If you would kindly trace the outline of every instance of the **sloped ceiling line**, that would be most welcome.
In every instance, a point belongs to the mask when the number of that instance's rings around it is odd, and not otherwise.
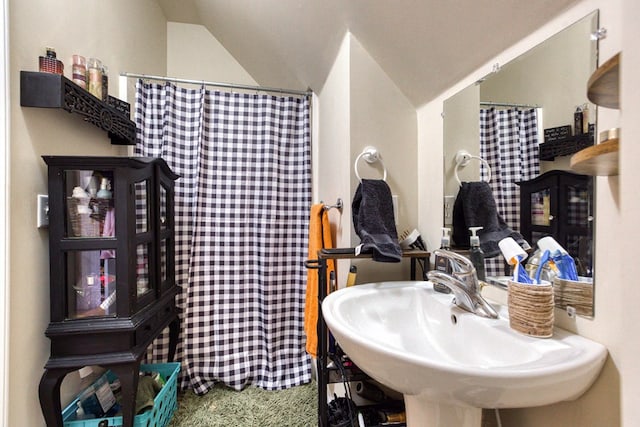
[[[450,87],[487,61],[535,30],[579,0],[540,0],[527,2],[507,0],[399,0],[391,2],[384,0],[158,0],[169,21],[204,25],[258,83],[265,86],[320,91],[335,59],[345,32],[350,31],[416,107],[423,105]]]

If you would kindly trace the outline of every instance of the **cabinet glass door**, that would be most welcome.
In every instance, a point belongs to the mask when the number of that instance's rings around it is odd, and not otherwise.
[[[101,316],[116,316],[116,277],[115,250],[87,250],[85,251],[70,251],[66,253],[66,301],[67,307],[66,319],[74,319]]]
[[[546,188],[539,191],[531,193],[531,224],[539,226],[547,226],[551,225],[550,206],[551,192],[549,188]]]
[[[114,202],[112,186],[114,172],[105,170],[66,170],[65,175],[65,190],[64,199],[66,206],[65,213],[66,219],[65,238],[82,238],[113,237],[115,233]]]
[[[150,199],[153,194],[151,190],[151,182],[149,176],[137,181],[133,185],[135,196],[135,206],[136,216],[135,220],[136,242],[136,268],[135,272],[136,294],[139,299],[151,292],[154,286],[150,270],[154,267],[150,263],[152,251],[153,234],[151,229],[150,214],[150,209],[153,203]]]
[[[589,204],[590,200],[589,194],[584,185],[579,186],[571,185],[566,185],[567,214],[567,225],[571,226],[588,227],[590,222],[589,214],[590,208]]]
[[[64,237],[68,239],[98,239],[100,249],[67,251],[65,257],[66,284],[65,288],[66,302],[65,318],[72,319],[100,316],[116,316],[116,272],[115,209],[112,170],[64,170],[64,186],[65,222]]]

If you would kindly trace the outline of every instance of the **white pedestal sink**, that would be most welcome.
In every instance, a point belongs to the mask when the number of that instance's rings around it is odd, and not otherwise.
[[[552,338],[531,338],[509,328],[506,306],[493,305],[501,316],[497,319],[487,319],[465,311],[452,304],[452,296],[435,292],[430,282],[385,282],[350,287],[330,294],[322,304],[324,319],[341,347],[360,368],[377,381],[403,394],[409,427],[449,427],[453,426],[478,427],[481,422],[481,408],[506,408],[540,406],[577,398],[587,390],[599,375],[607,355],[606,348],[600,344],[556,327]]]

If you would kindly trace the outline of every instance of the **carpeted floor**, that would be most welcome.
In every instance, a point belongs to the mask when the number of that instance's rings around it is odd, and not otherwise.
[[[197,396],[192,391],[178,392],[178,409],[168,427],[306,427],[317,425],[317,386],[315,381],[305,385],[277,391],[268,391],[253,387],[249,387],[240,392],[228,388],[219,384],[203,396]]]

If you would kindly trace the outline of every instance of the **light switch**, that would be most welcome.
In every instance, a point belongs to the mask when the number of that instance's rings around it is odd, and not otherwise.
[[[399,207],[398,200],[398,195],[392,195],[392,201],[394,214],[394,218],[396,226],[398,225],[398,211]]]
[[[448,196],[444,196],[444,224],[447,225],[452,225],[453,213],[453,208],[455,200],[455,196],[450,195]]]
[[[38,194],[37,197],[37,228],[47,228],[49,224],[49,219],[48,214],[49,210],[48,201],[48,195]]]

